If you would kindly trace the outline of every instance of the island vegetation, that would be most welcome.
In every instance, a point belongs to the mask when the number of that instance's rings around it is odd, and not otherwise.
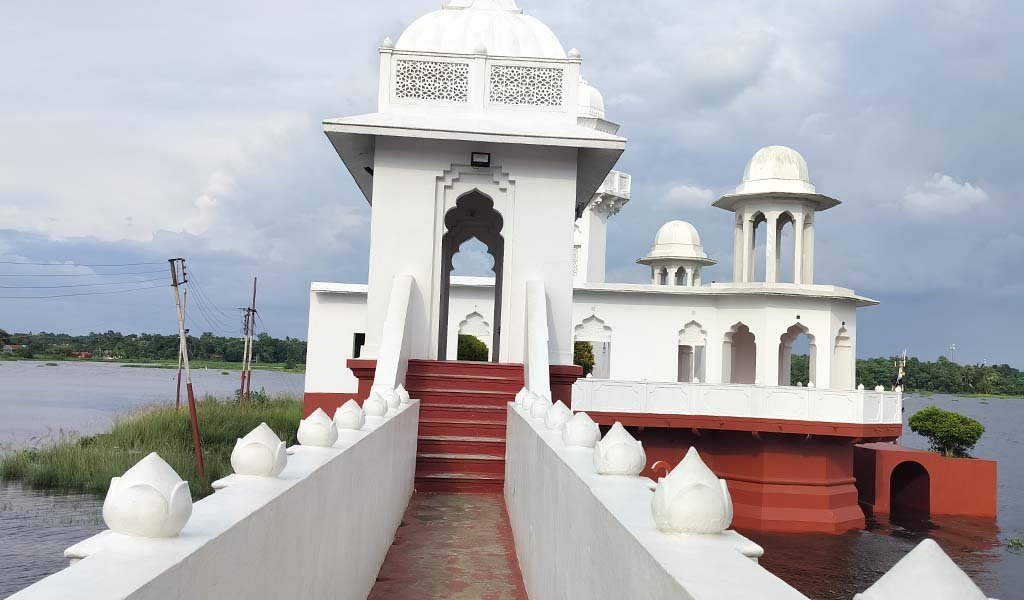
[[[964,415],[932,406],[919,411],[911,416],[908,423],[912,431],[928,439],[932,450],[947,457],[966,458],[969,454],[986,430],[979,421]]]
[[[302,401],[290,396],[270,397],[262,392],[254,392],[248,406],[240,407],[237,401],[225,401],[207,397],[197,403],[206,478],[198,478],[192,444],[189,415],[187,409],[164,405],[143,408],[116,420],[109,433],[79,438],[68,436],[37,448],[14,451],[0,458],[0,479],[16,480],[32,488],[105,494],[112,477],[119,476],[150,452],[157,452],[182,478],[187,479],[194,500],[212,493],[211,482],[231,474],[230,456],[236,441],[264,421],[288,446],[297,443],[296,434],[302,411]]]

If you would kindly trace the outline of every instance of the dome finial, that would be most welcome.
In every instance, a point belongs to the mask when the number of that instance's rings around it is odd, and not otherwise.
[[[774,192],[816,193],[815,187],[810,182],[809,173],[806,161],[800,153],[788,146],[766,146],[757,151],[748,163],[744,171],[742,183],[736,189],[736,194]]]

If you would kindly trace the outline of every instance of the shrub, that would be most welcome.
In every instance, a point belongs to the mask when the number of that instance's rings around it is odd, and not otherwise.
[[[932,450],[940,453],[948,457],[967,457],[985,431],[984,427],[979,421],[961,414],[944,410],[933,406],[924,409],[911,416],[909,423],[911,430],[929,439]]]
[[[474,336],[470,335],[460,335],[458,337],[458,344],[457,359],[461,361],[474,361],[485,362],[489,360],[489,350],[485,343]]]
[[[583,376],[585,377],[593,372],[595,361],[592,342],[578,341],[574,343],[574,364],[582,367],[584,371]]]

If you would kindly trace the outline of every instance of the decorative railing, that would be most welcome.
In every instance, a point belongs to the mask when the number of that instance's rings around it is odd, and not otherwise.
[[[617,171],[611,171],[606,178],[599,192],[627,198],[630,198],[631,186],[631,175]]]
[[[902,420],[902,393],[859,390],[840,390],[736,384],[713,384],[585,379],[576,381],[573,387],[572,405],[575,410],[590,411],[736,417],[861,424],[900,424]]]

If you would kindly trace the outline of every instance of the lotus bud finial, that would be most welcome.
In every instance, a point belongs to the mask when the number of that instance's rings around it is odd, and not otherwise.
[[[602,439],[596,442],[594,450],[594,463],[597,473],[604,475],[639,475],[646,463],[646,455],[643,449],[641,442],[632,437],[620,423],[616,422]]]
[[[545,416],[545,425],[548,430],[561,430],[573,415],[572,411],[560,400],[554,403],[548,410]]]
[[[302,446],[321,447],[329,447],[334,445],[338,438],[337,424],[319,407],[308,417],[300,421],[297,434],[298,441]]]
[[[366,416],[375,417],[384,417],[390,409],[386,399],[379,392],[372,392],[362,405]]]
[[[525,400],[529,393],[528,389],[526,387],[522,387],[516,394],[515,399],[515,404],[518,406],[524,406]]]
[[[148,455],[119,477],[112,478],[103,506],[103,518],[109,528],[117,533],[136,537],[161,538],[178,536],[192,514],[192,502],[188,484],[155,452]]]
[[[363,409],[356,400],[351,399],[342,406],[335,410],[334,421],[339,429],[350,430],[361,430],[365,424],[365,414]]]
[[[272,477],[278,477],[285,467],[287,462],[286,445],[273,431],[266,423],[262,423],[244,437],[237,440],[230,459],[233,470],[238,475]]]
[[[542,398],[532,390],[528,390],[524,398],[523,407],[527,412],[530,412],[534,403]]]
[[[584,412],[579,412],[574,415],[564,426],[562,433],[563,443],[567,446],[572,446],[589,448],[593,448],[600,437],[600,430],[598,425]]]
[[[665,477],[659,479],[652,505],[652,512],[657,528],[665,533],[718,534],[727,529],[731,524],[733,516],[733,507],[726,481],[718,478],[706,465],[695,448],[691,447],[681,462]]]
[[[381,387],[378,392],[385,400],[389,409],[397,409],[401,404],[401,400],[396,390],[388,387]]]
[[[400,404],[405,405],[410,404],[411,400],[411,396],[402,383],[395,390],[398,395],[400,399]]]
[[[540,395],[535,399],[530,408],[530,416],[535,419],[543,419],[552,406],[552,402],[547,397]]]

